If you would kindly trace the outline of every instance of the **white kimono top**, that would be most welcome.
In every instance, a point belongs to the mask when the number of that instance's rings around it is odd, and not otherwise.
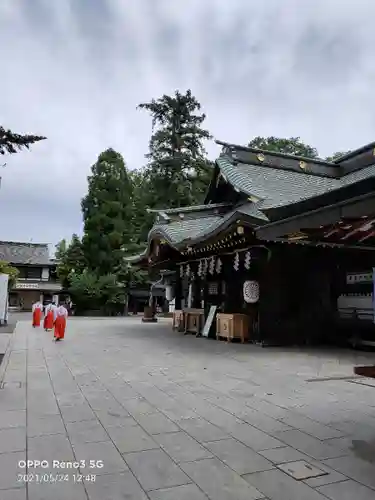
[[[45,315],[47,315],[51,310],[55,321],[56,317],[56,309],[57,309],[56,305],[52,304],[48,304],[45,309]]]
[[[40,309],[43,310],[43,304],[42,306],[41,302],[36,302],[36,303],[32,305],[32,311],[33,313],[36,309]]]
[[[67,309],[63,306],[62,305],[58,307],[57,307],[56,311],[56,315],[57,317],[61,317],[62,316],[67,318],[68,317],[68,313]]]

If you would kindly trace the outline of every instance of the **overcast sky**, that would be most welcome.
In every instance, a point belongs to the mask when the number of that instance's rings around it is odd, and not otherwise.
[[[136,109],[138,104],[168,93],[189,88],[200,101],[207,116],[206,126],[216,139],[245,144],[255,135],[299,136],[325,156],[334,151],[353,149],[375,139],[375,0],[94,0],[0,0],[0,47],[2,75],[0,81],[0,124],[19,133],[33,133],[47,136],[48,140],[33,146],[31,151],[5,157],[6,168],[0,168],[2,179],[0,193],[0,239],[52,243],[81,230],[80,200],[86,189],[86,179],[91,165],[102,150],[112,146],[122,153],[130,169],[144,165],[151,129],[151,120],[147,113]],[[207,144],[212,159],[220,150],[215,144]]]

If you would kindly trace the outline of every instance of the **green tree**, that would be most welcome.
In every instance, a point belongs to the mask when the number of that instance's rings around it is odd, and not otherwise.
[[[19,273],[18,269],[17,269],[5,261],[0,261],[0,274],[7,274],[8,276],[8,288],[11,289],[15,284],[17,280]]]
[[[131,250],[136,243],[137,236],[134,232],[133,215],[133,201],[132,184],[122,156],[112,149],[108,149],[99,155],[97,162],[91,168],[92,175],[88,177],[88,193],[82,200],[82,208],[84,224],[83,249],[84,256],[89,270],[94,271],[100,276],[112,273],[121,265],[125,253]]]
[[[62,259],[66,252],[68,246],[66,240],[67,239],[62,239],[62,240],[58,242],[55,246],[55,258],[57,262],[58,262]]]
[[[4,129],[4,127],[0,126],[0,154],[5,155],[6,153],[11,154],[16,153],[23,148],[29,149],[30,145],[42,140],[45,140],[46,138],[42,136],[28,135],[22,135],[14,133],[9,130]]]
[[[149,160],[144,177],[149,189],[145,193],[144,204],[150,208],[180,207],[196,203],[202,188],[196,189],[201,183],[207,168],[206,162],[206,153],[203,145],[203,141],[211,138],[209,132],[201,127],[205,119],[205,115],[200,112],[201,105],[188,89],[184,95],[177,90],[173,96],[165,95],[158,99],[153,99],[149,102],[140,104],[139,108],[148,111],[152,117],[153,132],[149,145],[149,152],[146,156]]]
[[[318,153],[317,149],[313,147],[302,142],[299,137],[281,138],[271,136],[266,138],[260,137],[256,137],[249,142],[248,146],[251,147],[265,150],[275,152],[280,152],[286,154],[294,155],[309,158],[318,158]]]
[[[350,151],[342,152],[336,152],[332,154],[333,155],[327,157],[326,160],[330,162],[333,162],[337,160],[341,157],[345,155],[350,153],[352,151],[348,150]]]
[[[81,239],[75,234],[73,234],[69,245],[67,245],[66,240],[63,240],[56,245],[55,257],[57,262],[57,275],[63,286],[67,289],[70,285],[71,277],[74,274],[81,274],[84,270],[86,266]]]
[[[72,274],[69,291],[80,313],[86,310],[99,310],[104,314],[113,314],[123,312],[125,303],[125,290],[121,283],[118,282],[118,277],[114,274],[108,274],[103,276],[99,276],[94,272],[86,270],[80,274]]]

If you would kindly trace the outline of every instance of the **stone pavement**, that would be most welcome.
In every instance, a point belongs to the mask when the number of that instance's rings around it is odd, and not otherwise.
[[[271,500],[374,500],[375,493],[375,383],[367,379],[353,379],[352,365],[373,362],[374,355],[341,350],[303,350],[288,348],[261,348],[250,345],[230,344],[171,332],[170,320],[162,320],[157,324],[142,324],[139,318],[102,319],[74,319],[69,321],[65,342],[54,344],[51,333],[32,329],[29,322],[19,322],[2,366],[5,373],[0,391],[0,500],[147,500],[248,500],[261,498]],[[290,475],[295,468],[299,474],[297,481]],[[25,460],[31,461],[28,469],[21,468]],[[35,466],[35,460],[43,461],[44,468]],[[75,462],[78,468],[61,468]],[[318,467],[317,476],[306,478],[314,472]]]

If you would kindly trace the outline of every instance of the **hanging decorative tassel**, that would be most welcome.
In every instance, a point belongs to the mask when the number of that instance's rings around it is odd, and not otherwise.
[[[203,268],[203,274],[206,275],[208,270],[208,263],[207,259],[204,259]]]
[[[222,262],[220,258],[218,258],[216,262],[216,267],[215,269],[217,274],[220,274],[222,269]]]
[[[213,256],[210,260],[209,268],[209,272],[212,276],[214,274],[215,268],[215,259]]]
[[[248,250],[245,255],[244,265],[245,269],[249,270],[251,266],[251,254]]]
[[[239,267],[239,262],[240,260],[238,252],[237,251],[234,257],[234,262],[233,266],[234,270],[238,271]]]
[[[199,275],[197,276],[202,276],[203,272],[203,263],[201,259],[199,262],[197,274]]]

